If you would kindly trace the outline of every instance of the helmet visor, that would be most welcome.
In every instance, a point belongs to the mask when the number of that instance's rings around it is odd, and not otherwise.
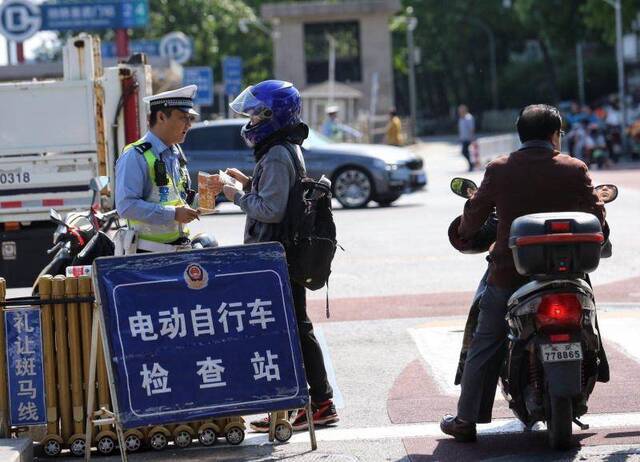
[[[236,97],[229,105],[230,109],[236,113],[248,117],[261,116],[268,109],[265,104],[254,96],[252,92],[253,86],[249,86]]]

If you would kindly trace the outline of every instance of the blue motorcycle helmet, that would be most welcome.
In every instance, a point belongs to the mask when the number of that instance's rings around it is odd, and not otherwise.
[[[286,127],[294,126],[300,123],[301,107],[301,98],[299,92],[292,83],[279,80],[267,80],[248,87],[228,106],[236,113],[250,118],[242,128],[241,135],[248,147],[253,148],[274,133]]]

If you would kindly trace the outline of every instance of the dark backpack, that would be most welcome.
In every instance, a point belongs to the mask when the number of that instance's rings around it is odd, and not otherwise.
[[[295,150],[289,144],[284,144],[291,156],[296,172],[296,180],[289,194],[285,217],[279,226],[279,240],[285,247],[291,279],[311,290],[317,290],[328,284],[328,280],[331,272],[331,264],[335,254],[337,244],[336,237],[336,229],[332,214],[331,199],[332,195],[330,185],[315,180],[304,175]]]

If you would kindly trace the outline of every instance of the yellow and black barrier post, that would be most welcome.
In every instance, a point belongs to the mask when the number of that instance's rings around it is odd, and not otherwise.
[[[67,443],[73,455],[80,456],[84,455],[85,445],[85,438],[83,433],[84,413],[83,404],[82,361],[79,307],[77,302],[73,302],[66,305],[70,371],[71,385],[71,397],[73,428],[73,433]],[[78,278],[67,277],[65,281],[65,297],[69,299],[78,299]]]
[[[56,381],[56,356],[54,344],[54,328],[52,308],[52,304],[41,304],[43,353],[44,359],[45,392],[46,400],[47,428],[47,433],[42,442],[45,454],[51,456],[55,456],[61,452],[63,441],[59,434],[58,423],[58,403]],[[39,292],[41,301],[50,301],[52,297],[53,278],[49,275],[43,275],[38,282]]]
[[[65,277],[61,275],[53,277],[52,286],[52,298],[54,302],[54,315],[55,337],[57,371],[58,395],[60,418],[60,432],[63,442],[67,442],[72,434],[72,413],[70,395],[68,345],[66,315],[65,311],[66,305],[64,302],[55,303],[55,301],[65,298]]]

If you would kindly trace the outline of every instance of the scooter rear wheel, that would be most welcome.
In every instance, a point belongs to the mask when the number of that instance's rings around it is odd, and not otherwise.
[[[548,396],[548,411],[547,423],[548,439],[550,447],[555,450],[565,450],[571,447],[572,429],[573,414],[571,398],[564,398]]]

